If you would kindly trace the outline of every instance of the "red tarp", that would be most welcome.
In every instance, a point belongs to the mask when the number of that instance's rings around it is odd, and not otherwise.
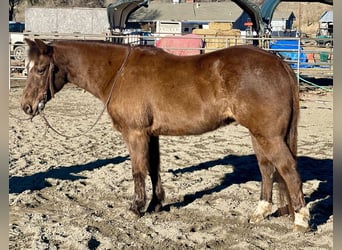
[[[189,35],[179,36],[172,36],[164,37],[156,41],[156,47],[157,47],[161,48],[170,53],[176,55],[184,56],[191,55],[197,55],[201,53],[200,47],[201,48],[203,48],[203,42],[199,35],[192,34],[187,34]]]

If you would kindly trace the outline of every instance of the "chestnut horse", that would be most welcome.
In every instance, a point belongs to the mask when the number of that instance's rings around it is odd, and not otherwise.
[[[32,117],[41,113],[47,103],[66,83],[71,82],[102,100],[112,120],[113,126],[121,133],[130,153],[134,183],[134,195],[130,210],[142,217],[146,203],[145,180],[148,173],[151,179],[153,194],[147,211],[161,211],[164,193],[159,172],[160,166],[159,135],[198,135],[234,122],[246,127],[250,133],[262,178],[260,200],[249,222],[256,223],[272,214],[272,188],[275,181],[279,183],[280,193],[287,203],[281,211],[289,212],[294,220],[294,230],[307,230],[309,226],[309,211],[305,204],[301,179],[296,167],[297,141],[297,126],[299,111],[299,97],[296,77],[288,65],[277,56],[252,46],[236,46],[201,55],[185,56],[175,56],[155,47],[119,45],[102,42],[86,41],[57,41],[47,44],[38,39],[33,40],[25,39],[29,46],[28,76],[21,102],[23,111]]]

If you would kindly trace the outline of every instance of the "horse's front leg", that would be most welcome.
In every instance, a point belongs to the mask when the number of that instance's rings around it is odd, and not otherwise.
[[[164,190],[161,183],[161,180],[159,172],[160,172],[160,158],[159,141],[159,137],[157,136],[151,136],[149,144],[149,173],[151,178],[153,194],[152,195],[152,199],[147,210],[149,212],[159,212],[162,208],[162,202],[164,199],[165,195]]]
[[[148,149],[149,139],[150,139],[148,135],[142,131],[128,131],[125,133],[123,135],[128,147],[131,159],[133,180],[134,180],[134,195],[130,210],[139,216],[143,216],[143,210],[146,204],[146,200],[145,181],[146,177],[149,167],[149,154]]]

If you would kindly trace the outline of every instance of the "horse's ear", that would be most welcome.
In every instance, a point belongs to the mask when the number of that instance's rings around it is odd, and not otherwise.
[[[38,48],[40,53],[43,54],[49,54],[47,53],[51,50],[49,50],[49,46],[43,42],[43,41],[39,39],[35,39],[35,42]]]
[[[35,42],[27,38],[24,38],[24,41],[28,44],[30,48],[32,48],[36,46]]]

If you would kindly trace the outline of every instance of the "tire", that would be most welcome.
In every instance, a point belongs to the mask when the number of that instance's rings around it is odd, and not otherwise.
[[[14,52],[13,52],[15,60],[22,61],[26,60],[25,59],[25,47],[23,46],[17,46],[16,48],[15,46]]]
[[[325,45],[326,48],[331,48],[332,47],[332,43],[330,42],[326,42]]]

